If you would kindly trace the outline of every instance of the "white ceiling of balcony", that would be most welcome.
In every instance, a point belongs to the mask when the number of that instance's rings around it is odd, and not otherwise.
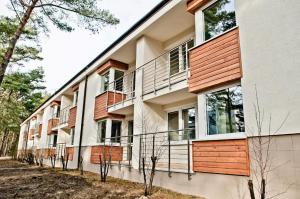
[[[131,40],[124,45],[115,52],[111,57],[112,58],[129,64],[135,62],[136,50],[136,41],[140,36],[145,35],[159,41],[164,42],[172,38],[190,28],[194,26],[194,15],[193,15],[186,11],[186,1],[182,1],[174,7],[167,13],[163,15],[157,20],[149,26],[135,36],[135,38]]]

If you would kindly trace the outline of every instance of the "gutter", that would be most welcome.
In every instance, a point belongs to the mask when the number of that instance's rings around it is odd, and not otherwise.
[[[84,123],[85,113],[85,109],[86,99],[87,89],[88,75],[86,75],[85,78],[84,95],[83,99],[82,112],[81,120],[80,131],[79,145],[78,154],[78,159],[77,166],[78,170],[80,168],[80,164],[81,150],[82,143],[83,131]]]
[[[56,91],[46,100],[39,106],[35,109],[31,115],[27,117],[27,118],[22,124],[29,118],[40,108],[49,101],[53,97],[61,91],[73,81],[81,74],[91,67],[96,61],[107,53],[111,50],[124,39],[128,36],[135,30],[139,27],[150,18],[157,12],[162,8],[168,3],[172,1],[173,0],[163,0],[159,3],[143,17],[131,27],[123,34],[117,39],[109,46],[103,51],[94,59],[86,66],[81,70],[74,76],[61,87]]]

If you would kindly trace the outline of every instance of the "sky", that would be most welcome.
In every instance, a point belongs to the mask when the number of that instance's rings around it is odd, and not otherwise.
[[[36,63],[27,63],[25,67],[28,69],[32,69],[38,65],[43,67],[45,71],[45,84],[48,92],[52,93],[59,89],[62,85],[70,79],[90,62],[107,47],[148,12],[157,4],[162,0],[100,0],[99,4],[101,8],[110,10],[116,17],[120,19],[120,23],[116,26],[110,27],[106,27],[100,31],[100,33],[95,35],[86,30],[78,28],[74,31],[70,33],[62,32],[51,25],[50,28],[49,38],[44,35],[40,35],[42,51],[41,55],[44,59]],[[7,15],[11,14],[6,6],[9,2],[9,0],[0,0],[0,15]]]

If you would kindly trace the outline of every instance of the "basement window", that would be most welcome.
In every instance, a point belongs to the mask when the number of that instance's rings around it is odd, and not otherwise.
[[[220,0],[203,10],[204,20],[204,37],[205,41],[214,37],[236,26],[236,20],[234,4],[234,0]]]
[[[241,85],[229,88],[214,92],[206,95],[207,119],[207,125],[208,135],[234,133],[245,132],[243,105]]]

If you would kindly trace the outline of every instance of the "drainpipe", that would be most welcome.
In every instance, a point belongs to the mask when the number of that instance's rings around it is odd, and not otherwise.
[[[79,147],[78,152],[78,162],[77,167],[79,170],[80,165],[81,149],[82,142],[83,130],[84,125],[85,109],[86,99],[87,87],[88,75],[86,75],[85,78],[84,95],[83,99],[82,112],[81,122],[80,131]]]

